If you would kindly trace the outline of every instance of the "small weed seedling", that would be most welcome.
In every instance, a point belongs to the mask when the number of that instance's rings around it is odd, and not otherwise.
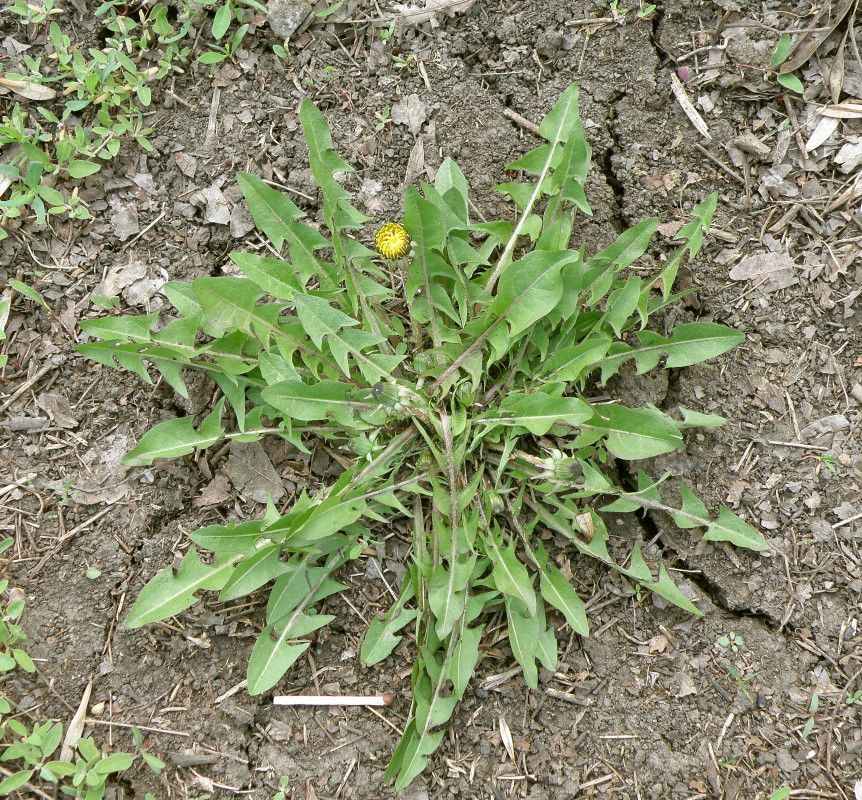
[[[855,705],[862,706],[862,690],[857,690],[852,694],[845,698],[845,703],[848,705]]]
[[[25,604],[24,600],[17,600],[6,605],[0,616],[0,673],[5,673],[19,667],[25,671],[31,673],[35,671],[35,666],[29,655],[21,648],[16,646],[26,641],[26,635],[17,621],[24,609]],[[8,589],[8,580],[0,580],[0,595]],[[5,539],[1,546],[3,551],[13,544],[13,539]],[[8,711],[0,709],[0,713],[8,713]]]
[[[87,800],[100,800],[104,795],[108,778],[113,774],[129,769],[135,758],[125,752],[104,756],[89,737],[80,738],[75,746],[79,756],[73,760],[54,758],[63,738],[62,723],[49,721],[37,723],[31,729],[12,714],[12,705],[4,695],[0,695],[0,762],[7,766],[4,770],[7,776],[0,783],[0,795],[24,796],[18,791],[37,782],[58,787],[62,795]],[[15,622],[24,610],[24,600],[8,603],[0,619],[0,672],[7,672],[18,667],[27,672],[35,672],[35,666],[29,656],[16,645],[26,640],[26,636]],[[133,727],[133,733],[142,756],[151,769],[158,772],[164,767],[163,762],[142,750],[140,734]],[[13,539],[7,539],[0,544],[0,553],[12,545]],[[7,591],[8,582],[4,579],[0,584],[0,593]]]
[[[220,45],[212,43],[208,45],[210,51],[199,56],[198,61],[203,64],[213,65],[217,64],[226,59],[234,60],[234,57],[250,27],[249,25],[241,25],[235,32],[232,38],[223,45]]]
[[[769,79],[773,74],[780,85],[798,94],[802,94],[804,90],[804,86],[800,79],[795,75],[789,72],[783,73],[779,71],[781,66],[787,59],[791,45],[791,38],[790,34],[783,34],[780,38],[773,53],[769,70],[765,73],[765,78]]]
[[[830,473],[835,474],[836,472],[836,456],[829,454],[820,454],[819,459],[826,468]]]
[[[741,691],[750,702],[753,699],[746,686],[746,684],[755,678],[761,673],[759,671],[754,672],[744,677],[736,668],[728,664],[724,664],[725,668],[733,679],[739,691]]]
[[[656,368],[681,368],[723,354],[743,340],[743,335],[713,322],[680,324],[665,336],[647,329],[651,317],[683,297],[672,289],[683,260],[696,255],[718,200],[713,194],[694,209],[694,218],[675,235],[680,244],[656,270],[636,267],[660,221],[647,218],[596,255],[570,245],[574,213],[592,214],[584,190],[591,154],[579,120],[577,86],[570,86],[539,125],[543,144],[508,166],[524,179],[496,187],[515,207],[514,221],[471,222],[467,178],[450,158],[441,163],[433,183],[406,190],[403,224],[387,223],[375,240],[386,265],[355,233],[369,220],[354,207],[342,182],[352,168],[336,154],[325,116],[307,99],[299,111],[314,176],[322,190],[324,228],[309,226],[294,202],[251,174],[237,176],[254,219],[281,258],[238,252],[230,256],[246,277],[208,277],[164,286],[176,316],[157,329],[158,314],[82,320],[82,329],[96,340],[79,346],[80,353],[105,365],[131,370],[147,382],[152,368],[185,397],[184,369],[209,375],[224,395],[198,425],[188,416],[154,426],[124,459],[129,466],[182,456],[225,439],[249,442],[276,435],[307,454],[317,441],[339,451],[344,473],[314,493],[302,492],[282,514],[271,503],[262,518],[199,529],[179,568],[159,571],[141,591],[125,622],[132,628],[180,614],[209,589],[228,602],[270,585],[265,626],[250,655],[246,685],[253,695],[270,690],[310,645],[309,635],[335,618],[319,607],[344,588],[335,572],[396,523],[411,533],[412,549],[397,603],[367,629],[360,656],[367,665],[382,662],[408,633],[415,646],[412,709],[386,775],[402,790],[425,768],[475,670],[489,614],[504,616],[509,643],[528,687],[538,687],[538,663],[553,671],[557,664],[556,623],[548,624],[546,606],[557,609],[576,633],[588,635],[585,605],[558,564],[557,539],[692,614],[701,613],[659,560],[649,564],[637,540],[622,561],[611,555],[603,512],[665,511],[682,529],[702,529],[702,538],[763,552],[769,546],[758,532],[724,507],[714,514],[684,485],[677,504],[668,503],[659,479],[638,471],[632,486],[616,485],[614,464],[668,453],[682,446],[686,428],[721,425],[722,418],[681,407],[678,418],[655,407],[589,401],[590,391],[631,363],[640,374]]]
[[[12,6],[8,6],[8,11],[17,15],[28,25],[36,26],[43,23],[52,16],[64,13],[61,9],[55,8],[54,0],[45,0],[41,6],[35,3],[28,3],[27,0],[15,0]]]
[[[5,329],[8,322],[9,315],[11,308],[11,292],[7,291],[0,299],[0,343],[6,339]],[[0,370],[7,365],[8,355],[4,354],[0,354]]]
[[[724,650],[728,649],[735,653],[739,652],[744,646],[744,638],[732,631],[727,634],[720,636],[716,641],[716,645],[720,648]]]
[[[274,794],[271,800],[286,800],[289,795],[290,778],[282,776],[279,781],[279,791]]]
[[[151,129],[145,126],[143,110],[152,103],[151,83],[173,72],[181,72],[190,55],[190,28],[206,10],[216,7],[212,28],[214,42],[198,61],[212,65],[234,56],[250,26],[242,24],[224,44],[218,44],[234,21],[240,21],[243,5],[263,12],[267,9],[255,0],[183,0],[176,14],[164,3],[146,4],[130,13],[124,0],[106,0],[95,11],[109,33],[103,49],[77,47],[51,17],[62,12],[49,0],[42,6],[16,0],[10,9],[28,25],[48,24],[51,74],[41,60],[22,55],[20,71],[3,73],[5,79],[25,83],[31,91],[42,89],[41,99],[63,98],[52,107],[45,103],[30,110],[16,104],[0,117],[0,145],[18,145],[8,163],[0,164],[0,181],[6,193],[0,201],[0,239],[5,238],[6,221],[21,217],[29,208],[39,224],[45,224],[52,215],[66,215],[76,219],[88,219],[90,214],[75,188],[66,196],[43,180],[50,175],[79,180],[100,171],[101,162],[115,158],[124,142],[133,142],[149,152]]]
[[[774,791],[768,797],[762,792],[758,794],[755,800],[786,800],[790,795],[792,791],[790,787],[783,787]]]
[[[807,740],[814,728],[816,723],[816,715],[819,709],[819,696],[815,691],[812,695],[809,705],[809,711],[810,717],[806,723],[800,735],[803,740]]]
[[[637,13],[638,20],[649,19],[655,13],[657,8],[656,4],[648,4],[640,0],[639,5],[639,9]]]

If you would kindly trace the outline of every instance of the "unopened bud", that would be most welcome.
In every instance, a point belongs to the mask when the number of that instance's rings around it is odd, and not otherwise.
[[[563,455],[561,451],[555,449],[551,452],[551,456],[541,460],[542,471],[537,477],[546,479],[549,478],[559,481],[569,482],[578,480],[583,476],[583,471],[581,466],[577,459],[569,457]]]
[[[365,436],[362,436],[351,439],[350,443],[350,447],[353,453],[359,457],[363,458],[372,452],[373,446],[372,442]]]
[[[504,509],[504,502],[499,493],[493,490],[482,490],[482,496],[487,508],[491,515],[501,514]]]
[[[390,383],[378,382],[371,388],[372,395],[380,404],[389,408],[394,408],[399,401],[399,389],[396,383]]]

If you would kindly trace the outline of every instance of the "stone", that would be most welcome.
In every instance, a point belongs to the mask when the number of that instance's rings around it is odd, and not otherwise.
[[[304,0],[273,0],[269,5],[267,20],[273,32],[280,38],[287,39],[295,33],[312,11],[312,5]]]

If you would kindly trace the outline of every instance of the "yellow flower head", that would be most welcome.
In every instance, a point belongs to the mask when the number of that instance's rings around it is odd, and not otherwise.
[[[384,258],[391,259],[395,259],[406,255],[409,249],[410,243],[410,236],[406,230],[402,225],[395,223],[386,223],[378,231],[375,238],[375,244],[378,251]]]

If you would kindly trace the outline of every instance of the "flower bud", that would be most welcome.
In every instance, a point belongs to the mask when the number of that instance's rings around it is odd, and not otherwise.
[[[373,443],[365,436],[363,435],[350,440],[350,447],[353,453],[359,457],[363,458],[373,451]]]
[[[399,401],[399,387],[394,383],[390,383],[378,382],[372,387],[371,391],[373,398],[382,405],[389,408],[394,408]]]
[[[481,494],[487,509],[491,515],[494,515],[502,513],[504,509],[504,502],[499,493],[493,490],[484,489]]]
[[[553,472],[555,479],[562,481],[574,481],[582,479],[583,471],[579,462],[573,458],[563,458],[555,461]]]
[[[553,479],[557,481],[569,482],[576,481],[582,478],[583,472],[580,464],[577,459],[565,456],[560,450],[554,449],[549,457],[541,460],[542,471],[537,477],[541,479]]]

